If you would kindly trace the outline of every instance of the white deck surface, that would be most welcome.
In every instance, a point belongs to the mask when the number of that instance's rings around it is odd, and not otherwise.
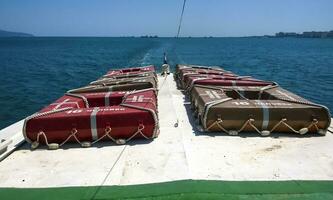
[[[120,146],[102,142],[99,147],[81,148],[77,145],[68,145],[58,150],[51,150],[39,149],[31,152],[29,145],[25,144],[0,163],[0,187],[52,187],[75,186],[104,185],[124,185],[161,182],[186,179],[239,180],[333,180],[333,134],[328,132],[325,137],[288,135],[274,135],[270,137],[261,137],[255,133],[238,136],[228,136],[224,134],[212,134],[196,132],[191,123],[193,121],[191,113],[188,116],[189,106],[186,102],[183,94],[177,88],[171,74],[165,81],[160,76],[159,81],[159,105],[160,133],[159,137],[152,141],[135,141]],[[19,122],[6,131],[6,134],[14,134],[18,132],[18,138],[23,124]],[[179,127],[173,127],[179,119]]]

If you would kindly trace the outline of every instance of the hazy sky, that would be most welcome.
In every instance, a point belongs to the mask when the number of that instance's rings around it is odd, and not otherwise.
[[[122,36],[150,34],[164,36],[176,36],[178,23],[183,0],[0,0],[0,29],[31,33],[38,36]],[[287,31],[300,32],[310,30],[333,30],[333,0],[187,0],[181,36],[240,36],[273,34],[280,31]]]

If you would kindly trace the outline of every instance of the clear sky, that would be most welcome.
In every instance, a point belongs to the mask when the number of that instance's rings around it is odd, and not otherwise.
[[[0,29],[25,32],[40,36],[117,36],[144,35],[175,36],[176,34],[183,0],[0,0]],[[333,30],[333,0],[187,0],[181,36],[243,36],[273,34],[280,31],[286,31],[299,32],[311,30]]]

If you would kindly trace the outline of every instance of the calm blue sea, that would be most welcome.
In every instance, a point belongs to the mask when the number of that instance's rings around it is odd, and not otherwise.
[[[205,65],[219,65],[240,75],[251,75],[259,79],[272,80],[289,90],[317,103],[321,103],[333,110],[333,39],[270,38],[185,38],[179,39],[167,38],[41,38],[0,38],[0,128],[3,128],[37,111],[52,102],[69,89],[82,86],[96,79],[109,69],[127,66],[142,66],[150,64],[160,66],[163,58],[163,52],[167,52],[170,64],[187,63]]]

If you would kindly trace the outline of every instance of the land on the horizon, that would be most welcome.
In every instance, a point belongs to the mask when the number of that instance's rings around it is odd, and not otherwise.
[[[0,28],[0,37],[33,37],[34,35],[27,33],[18,32],[14,32],[2,30]]]
[[[279,38],[289,37],[298,38],[333,38],[333,30],[329,31],[309,31],[301,33],[291,32],[279,32],[274,35],[253,36],[237,36],[240,38],[245,37],[245,38],[249,37],[253,37],[262,38],[260,37]],[[0,37],[35,37],[33,34],[20,32],[7,31],[3,30],[0,29]],[[144,35],[140,36],[104,36],[107,37],[115,37],[134,38],[158,38],[161,36],[155,35]],[[201,36],[197,37],[189,36],[182,36],[179,38],[220,38],[225,37],[223,38],[228,38],[228,36]],[[62,36],[40,36],[43,37],[64,37]],[[84,36],[72,36],[75,37],[86,37]],[[172,38],[172,36],[168,37],[165,38]],[[70,36],[65,36],[68,37]]]
[[[290,37],[307,38],[333,38],[333,30],[329,31],[309,31],[301,33],[291,32],[280,32],[275,34],[275,37]]]
[[[260,38],[264,37],[273,38],[295,37],[296,38],[333,38],[333,30],[329,31],[307,31],[302,33],[290,32],[279,32],[274,35],[270,35],[252,36],[236,36],[236,38]],[[230,38],[234,36],[196,36],[198,37],[190,36],[180,36],[180,38]],[[127,38],[127,37],[134,38],[158,38],[161,36],[155,35],[145,35],[141,36],[120,36]]]

